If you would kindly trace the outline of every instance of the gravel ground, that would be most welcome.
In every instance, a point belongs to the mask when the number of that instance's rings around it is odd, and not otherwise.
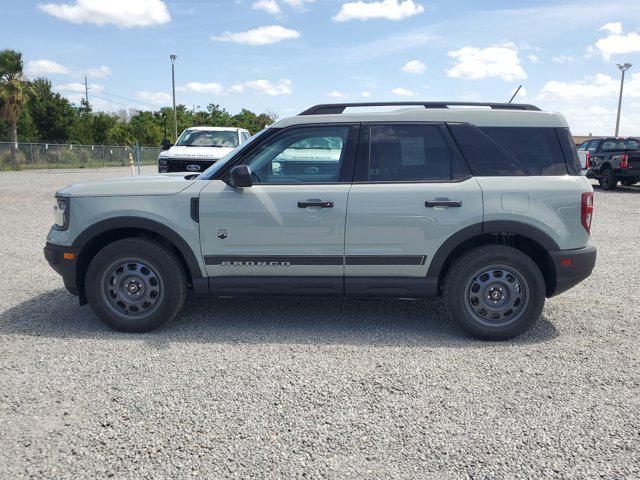
[[[61,280],[47,265],[41,252],[51,220],[52,194],[60,187],[83,180],[127,174],[125,169],[0,173],[3,259],[0,306],[0,463],[1,478],[220,478],[224,477],[433,478],[640,478],[640,187],[610,193],[597,190],[593,240],[600,252],[595,272],[583,285],[547,302],[543,316],[531,332],[511,342],[489,343],[468,339],[446,319],[439,301],[420,301],[188,299],[180,319],[157,333],[142,335],[112,333],[63,289]]]

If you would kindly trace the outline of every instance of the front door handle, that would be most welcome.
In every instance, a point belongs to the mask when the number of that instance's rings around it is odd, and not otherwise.
[[[311,200],[303,202],[299,201],[297,204],[298,208],[316,207],[325,208],[332,208],[334,205],[333,201],[324,201]]]
[[[461,207],[462,205],[462,201],[460,200],[434,200],[432,201],[425,201],[425,207],[429,208],[438,207]]]

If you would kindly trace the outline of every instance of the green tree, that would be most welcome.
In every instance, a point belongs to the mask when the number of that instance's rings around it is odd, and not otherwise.
[[[109,141],[109,132],[117,125],[118,121],[117,117],[115,115],[111,115],[104,112],[98,112],[94,114],[93,123],[93,142],[97,144],[107,144]]]
[[[31,82],[31,88],[29,89],[28,100],[25,109],[29,111],[33,121],[34,126],[37,132],[36,138],[41,141],[63,143],[69,140],[71,128],[75,120],[76,112],[68,100],[52,90],[52,85],[50,81],[44,78],[37,78]]]
[[[164,135],[163,128],[158,122],[157,116],[148,111],[139,111],[130,117],[129,124],[130,130],[136,140],[137,139],[140,145],[153,145],[157,146],[161,144]]]
[[[11,50],[1,50],[0,58],[0,139],[12,141],[11,163],[18,166],[19,156],[14,144],[18,141],[35,141],[65,143],[133,145],[136,140],[143,146],[159,146],[165,137],[173,140],[173,110],[167,107],[154,111],[122,110],[116,113],[94,112],[89,104],[82,100],[76,107],[54,90],[51,81],[42,77],[31,81],[24,81],[22,71],[23,67],[21,53]],[[197,126],[241,127],[255,133],[275,121],[277,115],[269,111],[258,114],[245,109],[233,116],[225,109],[216,104],[209,104],[205,110],[188,109],[184,104],[177,107],[178,135],[186,128]]]
[[[88,144],[92,144],[94,137],[93,125],[94,121],[94,115],[89,104],[82,100],[80,106],[75,109],[76,114],[75,115],[70,130],[70,135],[69,140],[71,143]]]
[[[10,160],[14,167],[18,167],[18,152],[17,148],[18,136],[18,122],[20,118],[23,105],[25,101],[25,93],[26,87],[23,78],[23,63],[21,53],[8,49],[0,51],[0,96],[3,101],[1,113],[3,117],[9,125],[11,143],[12,141]]]

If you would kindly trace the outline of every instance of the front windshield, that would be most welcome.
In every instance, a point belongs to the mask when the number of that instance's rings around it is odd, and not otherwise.
[[[259,140],[269,129],[268,128],[259,132],[252,137],[238,148],[230,152],[217,161],[204,171],[198,178],[199,179],[210,180],[215,174],[215,173],[224,167],[226,163],[233,159],[236,155],[240,154],[244,151],[249,147],[255,144],[255,142]]]
[[[235,131],[218,131],[204,130],[188,129],[183,132],[176,143],[176,146],[207,147],[221,147],[234,148],[238,146],[238,133]]]

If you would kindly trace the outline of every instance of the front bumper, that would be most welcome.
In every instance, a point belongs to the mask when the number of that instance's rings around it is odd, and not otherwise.
[[[554,296],[564,292],[586,279],[591,273],[595,265],[597,253],[596,247],[592,246],[588,246],[583,248],[574,250],[563,250],[550,253],[555,267],[556,277],[555,287],[549,296]]]
[[[58,245],[47,242],[44,248],[44,255],[49,264],[57,273],[61,275],[66,289],[72,294],[78,296],[79,294],[79,288],[77,282],[77,264],[80,247]]]

